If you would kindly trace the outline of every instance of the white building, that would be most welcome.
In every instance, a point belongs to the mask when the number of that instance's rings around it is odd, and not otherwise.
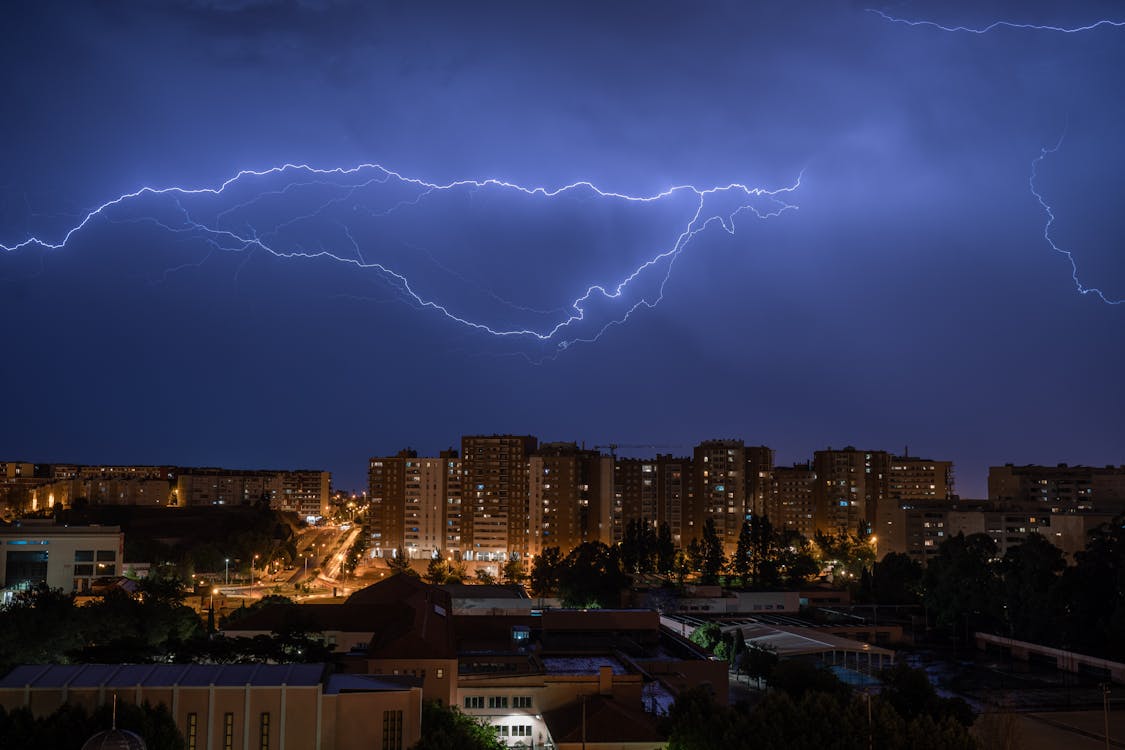
[[[7,599],[15,592],[42,584],[68,592],[85,592],[95,578],[122,575],[124,535],[117,526],[59,526],[48,520],[28,519],[0,529],[0,599]]]

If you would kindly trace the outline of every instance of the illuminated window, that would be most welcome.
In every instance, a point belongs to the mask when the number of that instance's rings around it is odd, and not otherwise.
[[[187,724],[185,733],[187,750],[197,750],[198,717],[196,713],[189,713],[187,717]]]
[[[270,715],[267,711],[260,714],[260,741],[259,746],[260,750],[269,750],[270,726]]]
[[[223,750],[233,750],[234,724],[234,714],[227,711],[224,715],[223,742]]]

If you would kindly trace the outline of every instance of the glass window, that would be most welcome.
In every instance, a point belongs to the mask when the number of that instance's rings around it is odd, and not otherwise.
[[[116,550],[97,550],[96,557],[97,561],[102,562],[112,562],[116,560]]]
[[[94,562],[94,550],[76,550],[74,557],[75,562]]]

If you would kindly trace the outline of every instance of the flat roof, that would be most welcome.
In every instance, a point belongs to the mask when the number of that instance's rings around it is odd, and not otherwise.
[[[157,687],[261,686],[314,686],[321,683],[325,670],[325,663],[307,664],[234,664],[212,665],[186,664],[139,664],[23,665],[15,667],[0,679],[0,688],[51,688],[134,687],[138,686]]]

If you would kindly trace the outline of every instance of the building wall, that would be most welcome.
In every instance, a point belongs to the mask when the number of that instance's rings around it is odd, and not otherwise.
[[[92,580],[99,577],[122,574],[123,548],[123,535],[118,527],[57,527],[50,523],[38,524],[24,521],[21,526],[0,530],[0,586],[7,588],[20,586],[26,579],[19,574],[21,569],[42,580],[51,588],[58,588],[66,592],[87,590]]]
[[[887,497],[890,456],[884,451],[868,451],[847,447],[841,450],[824,450],[814,452],[814,467],[817,477],[815,500],[815,529],[828,533],[855,533],[863,526],[870,528],[876,524],[880,505]]]
[[[770,491],[765,511],[775,528],[797,531],[808,538],[812,538],[815,531],[815,497],[817,474],[810,464],[796,464],[791,467],[775,467],[772,471],[770,481]]]
[[[325,696],[319,686],[221,686],[199,687],[58,688],[0,689],[0,705],[9,710],[26,704],[37,717],[50,714],[66,703],[92,709],[111,702],[115,693],[119,701],[137,704],[146,701],[167,706],[185,739],[185,750],[221,750],[224,746],[226,716],[231,716],[232,747],[240,750],[260,750],[263,730],[268,738],[268,747],[280,750],[369,750],[383,748],[383,719],[385,711],[402,711],[402,750],[416,743],[420,737],[420,693],[417,689],[381,692],[359,692]],[[195,746],[190,740],[192,721],[194,725]]]
[[[525,558],[530,552],[530,536],[527,456],[537,448],[538,440],[531,436],[493,435],[491,436],[462,436],[463,497],[462,514],[462,535],[467,555],[475,559],[502,559],[515,553]]]

